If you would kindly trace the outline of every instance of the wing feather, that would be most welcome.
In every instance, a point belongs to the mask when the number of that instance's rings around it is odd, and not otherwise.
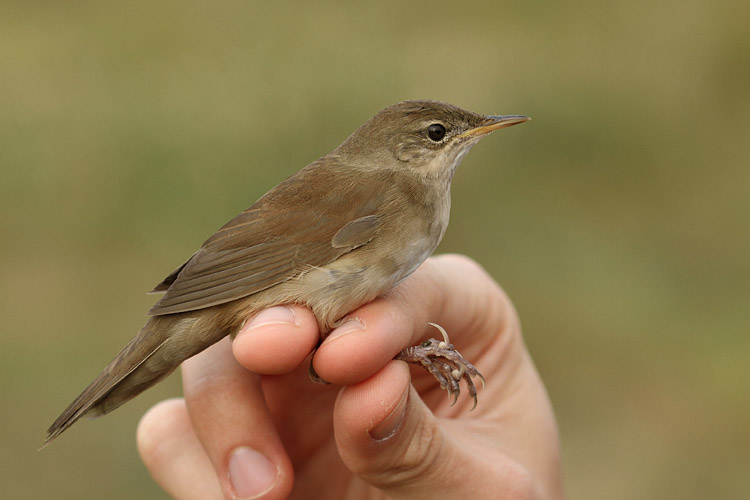
[[[322,172],[317,161],[277,186],[247,210],[230,221],[205,242],[189,260],[155,287],[154,291],[166,290],[166,294],[151,308],[148,315],[163,315],[205,308],[238,299],[266,289],[291,278],[310,266],[324,266],[353,249],[365,244],[374,238],[380,224],[380,217],[376,212],[379,205],[376,200],[384,196],[389,182],[379,183],[383,187],[380,191],[372,186],[354,182],[331,194],[330,183],[315,179],[322,174],[331,176],[330,165]],[[347,166],[334,164],[334,169],[341,169],[340,174],[345,174]],[[365,204],[352,202],[361,199],[372,200]],[[314,186],[321,186],[316,193]]]

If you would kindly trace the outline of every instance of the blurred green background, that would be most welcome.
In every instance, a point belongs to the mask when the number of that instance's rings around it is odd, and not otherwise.
[[[181,393],[177,376],[107,417],[80,424],[42,453],[36,451],[50,422],[139,328],[153,299],[143,293],[189,256],[208,235],[282,179],[331,149],[378,109],[407,98],[438,98],[483,113],[529,114],[534,121],[497,134],[473,150],[454,181],[452,222],[439,251],[464,253],[480,261],[507,290],[520,310],[527,341],[555,405],[561,430],[566,484],[570,499],[746,498],[750,487],[750,337],[750,29],[750,3],[743,1],[436,2],[377,2],[3,2],[0,24],[0,309],[3,319],[0,354],[3,424],[0,428],[0,469],[3,498],[99,499],[164,498],[138,459],[133,436],[139,416],[158,400]]]

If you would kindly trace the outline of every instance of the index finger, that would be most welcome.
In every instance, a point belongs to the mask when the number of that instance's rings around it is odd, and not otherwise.
[[[455,255],[445,255],[428,259],[417,271],[386,295],[360,308],[349,315],[349,320],[333,331],[317,351],[314,360],[315,371],[324,379],[337,384],[350,385],[364,380],[385,366],[400,351],[426,337],[440,336],[429,323],[438,323],[446,329],[453,344],[471,361],[478,360],[503,331],[512,330],[517,321],[515,313],[507,297],[487,273],[471,259]]]

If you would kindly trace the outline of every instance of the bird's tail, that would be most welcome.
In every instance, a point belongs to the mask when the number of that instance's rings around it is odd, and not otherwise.
[[[97,377],[62,413],[49,428],[43,448],[83,416],[96,417],[110,412],[155,384],[168,375],[185,360],[223,338],[229,331],[224,328],[205,329],[200,319],[183,314],[175,314],[151,317],[146,324]]]

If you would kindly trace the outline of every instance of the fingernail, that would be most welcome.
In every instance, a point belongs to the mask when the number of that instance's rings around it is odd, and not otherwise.
[[[232,452],[229,462],[229,478],[237,498],[246,499],[256,498],[272,489],[279,474],[278,468],[262,454],[248,447],[239,447]]]
[[[328,335],[327,340],[331,340],[337,338],[342,337],[346,335],[358,331],[362,331],[366,329],[362,321],[358,318],[354,317],[346,320],[342,325],[336,328]]]
[[[298,326],[299,324],[298,320],[294,313],[290,308],[283,306],[276,306],[264,310],[257,315],[247,324],[242,327],[239,333],[241,333],[265,326],[270,325],[291,325]]]
[[[386,418],[368,432],[372,438],[378,441],[383,441],[395,435],[399,429],[404,419],[408,394],[409,390],[407,389],[403,394],[401,400]]]

